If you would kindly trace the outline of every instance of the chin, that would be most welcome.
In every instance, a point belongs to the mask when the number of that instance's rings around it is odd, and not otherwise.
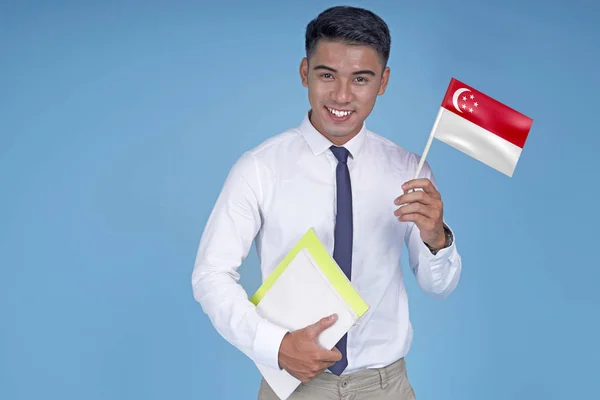
[[[350,136],[354,131],[354,129],[344,129],[346,130],[334,129],[337,127],[333,127],[333,129],[328,129],[328,135],[332,137],[338,138],[342,138]]]

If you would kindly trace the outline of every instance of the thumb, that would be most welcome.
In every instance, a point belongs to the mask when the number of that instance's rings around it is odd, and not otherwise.
[[[313,329],[311,329],[313,336],[316,338],[321,332],[330,327],[337,321],[337,317],[336,313],[331,315],[323,318],[317,322],[313,325]]]

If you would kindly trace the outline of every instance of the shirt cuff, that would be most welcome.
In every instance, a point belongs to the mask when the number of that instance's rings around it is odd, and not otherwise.
[[[259,364],[275,369],[280,370],[278,358],[280,346],[283,339],[288,330],[276,325],[265,319],[262,319],[258,325],[254,345],[254,361]]]
[[[438,252],[434,255],[421,239],[420,244],[421,252],[426,255],[427,259],[433,264],[437,264],[437,263],[447,259],[453,261],[456,251],[456,237],[452,229],[446,224],[445,225],[451,233],[453,239],[451,245],[447,247],[438,250]]]

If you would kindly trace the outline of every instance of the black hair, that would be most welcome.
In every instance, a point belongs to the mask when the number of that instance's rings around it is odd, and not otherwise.
[[[340,42],[352,45],[366,45],[372,47],[379,55],[384,66],[387,64],[389,58],[391,43],[391,39],[389,29],[386,23],[378,16],[372,12],[362,8],[343,6],[337,6],[328,9],[320,13],[316,18],[309,22],[306,28],[305,41],[305,47],[307,58],[312,55],[320,39]]]

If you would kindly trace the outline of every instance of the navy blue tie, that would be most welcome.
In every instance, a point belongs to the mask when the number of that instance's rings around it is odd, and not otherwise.
[[[352,197],[350,176],[347,163],[349,153],[346,148],[333,146],[330,149],[337,159],[338,163],[336,169],[337,212],[336,214],[334,234],[334,250],[333,257],[347,277],[351,278],[352,251],[353,237]],[[340,339],[336,346],[342,355],[342,359],[328,369],[333,373],[339,376],[347,366],[348,362],[346,352],[347,334]]]

